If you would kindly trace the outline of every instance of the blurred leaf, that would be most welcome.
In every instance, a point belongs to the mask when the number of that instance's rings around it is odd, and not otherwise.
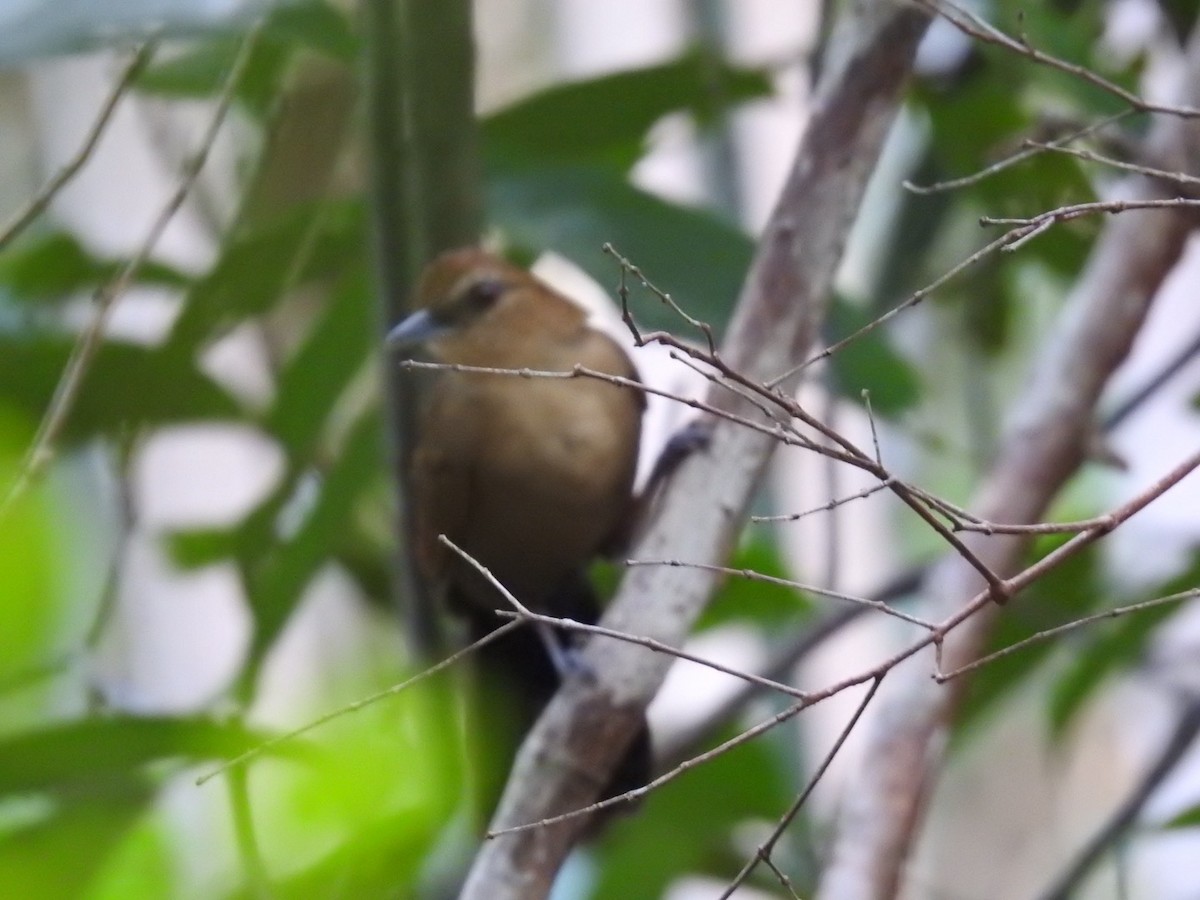
[[[301,900],[319,897],[407,897],[413,895],[397,886],[411,885],[418,876],[437,831],[427,827],[419,831],[413,827],[418,823],[411,808],[392,815],[363,822],[341,843],[317,862],[287,876],[273,885],[273,896]],[[231,897],[255,900],[260,896],[254,887],[248,886]]]
[[[167,550],[173,564],[185,570],[200,568],[239,556],[239,550],[244,537],[242,528],[205,528],[183,529],[169,532],[165,538]]]
[[[681,872],[700,871],[720,877],[732,877],[740,863],[729,845],[734,826],[748,820],[773,820],[781,813],[790,789],[781,758],[774,753],[770,741],[756,740],[731,750],[695,768],[653,792],[635,817],[613,823],[599,848],[598,880],[592,896],[596,900],[638,897],[660,897]],[[734,736],[728,732],[721,739]]]
[[[1179,43],[1183,44],[1191,33],[1200,15],[1200,3],[1195,0],[1159,0],[1158,7],[1169,23]]]
[[[21,495],[13,498],[0,523],[0,701],[0,734],[21,728],[26,718],[41,718],[42,710],[37,697],[14,697],[8,693],[29,684],[28,674],[39,672],[57,654],[62,621],[70,614],[64,603],[64,561],[60,559],[62,535],[58,533],[53,496],[43,483],[34,483]],[[0,492],[6,493],[18,480],[33,434],[32,420],[13,412],[6,403],[0,401]]]
[[[805,594],[793,587],[729,575],[698,621],[696,627],[698,632],[734,622],[746,622],[766,627],[777,626],[786,622],[793,622],[812,611],[812,604]],[[729,564],[731,568],[750,571],[769,577],[791,579],[775,545],[760,531],[752,531],[752,540],[744,541]]]
[[[8,288],[17,300],[68,299],[73,293],[94,289],[113,279],[124,265],[124,261],[96,259],[70,233],[58,231],[29,238],[0,256],[0,286]],[[148,262],[138,270],[136,284],[181,288],[190,282],[188,276],[164,264]]]
[[[552,87],[489,116],[483,123],[484,148],[493,166],[505,160],[527,164],[533,161],[607,163],[626,171],[641,156],[646,133],[654,123],[669,113],[688,109],[703,123],[726,106],[771,93],[771,83],[762,71],[733,67],[696,50],[671,62]]]
[[[253,659],[258,660],[265,649],[270,646],[287,620],[311,578],[333,554],[340,535],[345,531],[361,492],[375,481],[383,460],[382,426],[377,414],[372,412],[359,420],[347,436],[339,456],[322,478],[318,495],[294,536],[280,542],[251,579],[249,599],[255,615],[256,627],[251,653]]]
[[[883,328],[877,328],[845,346],[830,358],[831,384],[840,395],[861,405],[866,405],[861,392],[869,391],[871,408],[875,414],[892,419],[913,406],[920,398],[919,381],[913,368],[892,349]],[[838,298],[831,304],[827,321],[827,341],[831,344],[847,337],[868,324],[872,319],[869,313],[842,298]]]
[[[241,411],[238,403],[222,388],[194,368],[192,358],[135,344],[108,341],[100,347],[85,379],[63,437],[68,445],[102,434],[115,435],[122,429],[145,424],[237,417]],[[20,334],[0,333],[0,398],[34,419],[46,410],[75,341],[68,335],[27,332]]]
[[[327,0],[291,0],[280,4],[272,13],[266,27],[266,35],[274,40],[289,41],[309,49],[320,51],[331,57],[347,63],[355,63],[359,50],[359,42],[354,30],[351,13]]]
[[[180,896],[181,879],[178,870],[178,850],[175,843],[177,833],[153,813],[143,816],[127,829],[101,865],[86,894],[89,900],[133,900],[137,898],[158,898]]]
[[[269,222],[242,231],[227,242],[216,265],[190,290],[184,309],[172,331],[169,343],[183,352],[193,353],[206,341],[212,340],[246,319],[273,309],[284,291],[317,279],[336,277],[358,264],[366,244],[364,210],[360,199],[341,202],[327,201],[304,205]]]
[[[492,173],[488,190],[491,220],[517,243],[556,251],[572,260],[601,284],[613,290],[618,282],[619,269],[613,260],[600,249],[608,241],[637,264],[658,287],[669,293],[692,316],[710,323],[719,335],[729,317],[750,261],[753,246],[747,235],[711,214],[673,204],[628,184],[621,176],[591,166],[548,165],[526,170],[508,169]],[[631,295],[632,312],[639,324],[649,329],[667,329],[686,338],[692,337],[678,317],[656,297],[635,287]]]
[[[1093,546],[1068,559],[1029,587],[1010,603],[994,625],[984,652],[991,653],[1008,647],[1041,631],[1073,621],[1096,610],[1106,599],[1100,550]],[[982,732],[975,726],[1018,688],[1060,647],[1071,642],[1075,636],[1068,633],[1059,638],[1045,640],[991,662],[970,676],[969,686],[956,724],[955,739],[960,741]],[[1067,541],[1068,536],[1055,536],[1037,541],[1030,560],[1040,559]]]
[[[52,726],[10,737],[0,742],[0,795],[62,788],[77,782],[93,782],[128,776],[135,768],[163,759],[198,761],[231,758],[263,742],[269,735],[251,731],[235,723],[221,723],[209,718],[187,718],[115,716],[111,718],[89,718]],[[274,754],[295,755],[299,743],[289,742],[269,751]]]
[[[1108,22],[1107,4],[1092,0],[1067,13],[1058,10],[1051,4],[1032,5],[1016,17],[1012,7],[998,9],[997,21],[1012,34],[1025,36],[1033,47],[1059,58],[1088,68],[1135,94],[1139,92],[1137,63],[1116,68],[1115,63],[1125,62],[1124,56],[1107,51],[1101,39]],[[1082,122],[1117,113],[1126,108],[1126,103],[1111,93],[1077,76],[1051,67],[1026,65],[1029,97],[1042,108],[1073,108]]]
[[[267,416],[264,424],[271,433],[277,436],[294,462],[307,462],[330,416],[336,412],[336,402],[350,381],[360,370],[377,343],[376,326],[368,275],[363,266],[357,265],[335,292],[326,310],[314,324],[306,340],[288,361],[279,377],[276,399]]]
[[[1055,681],[1049,700],[1049,715],[1054,734],[1061,735],[1085,703],[1110,676],[1136,663],[1148,642],[1157,632],[1158,627],[1185,608],[1183,603],[1154,607],[1121,617],[1108,624],[1097,623],[1088,631],[1084,643],[1073,650],[1068,667]],[[1149,592],[1143,599],[1169,595],[1193,588],[1200,580],[1200,555],[1196,555],[1187,571]]]
[[[1024,138],[1047,140],[1059,135],[1044,133],[1048,126],[1039,119],[1039,109],[1022,97],[1022,88],[1041,70],[1006,52],[984,52],[969,74],[948,87],[931,84],[917,85],[913,100],[925,108],[930,126],[930,157],[922,172],[922,180],[929,182],[971,175],[1019,151]],[[1096,196],[1079,161],[1059,154],[1044,153],[992,174],[954,193],[957,204],[975,216],[1027,216],[1065,204],[1093,200]],[[1067,277],[1074,277],[1089,250],[1091,238],[1100,224],[1095,220],[1079,220],[1068,227],[1054,227],[1023,247],[1019,256],[1023,263],[1035,259]],[[979,244],[1000,236],[997,227],[979,230]],[[959,227],[962,216],[947,216],[947,227]],[[921,197],[921,204],[944,201]]]
[[[1200,827],[1200,805],[1196,805],[1179,813],[1159,827],[1163,830],[1170,830]]]
[[[6,891],[16,891],[23,900],[57,900],[61,898],[90,896],[87,888],[144,812],[152,796],[146,787],[131,780],[118,778],[107,790],[84,796],[73,797],[62,803],[44,820],[2,836],[0,840],[0,883],[6,885]]]
[[[262,117],[270,112],[277,97],[280,82],[293,55],[298,49],[312,49],[349,64],[355,57],[357,43],[346,16],[324,0],[291,1],[278,4],[269,16],[249,59],[236,93],[256,115]],[[175,98],[205,98],[217,95],[223,90],[244,41],[242,34],[224,34],[202,40],[175,57],[150,65],[135,82],[139,90]]]
[[[315,765],[278,767],[277,777],[258,779],[251,787],[263,855],[276,878],[280,897],[402,897],[456,808],[462,786],[459,751],[452,735],[433,720],[455,706],[445,684],[433,687],[428,682],[400,695],[386,698],[323,726],[313,738],[322,753]],[[404,674],[393,657],[369,684],[357,685],[352,695],[358,698],[401,680]],[[234,896],[259,896],[249,890]]]

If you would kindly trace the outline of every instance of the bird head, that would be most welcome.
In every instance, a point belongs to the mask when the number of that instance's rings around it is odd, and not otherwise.
[[[416,310],[393,328],[387,336],[387,345],[393,349],[407,350],[424,344],[440,356],[448,359],[461,355],[456,349],[531,338],[540,333],[550,334],[560,329],[577,327],[584,318],[582,310],[529,273],[477,248],[466,248],[445,253],[433,260],[424,271],[418,286]]]

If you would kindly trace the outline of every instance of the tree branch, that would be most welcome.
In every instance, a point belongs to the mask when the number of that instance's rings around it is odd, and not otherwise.
[[[832,281],[849,228],[901,98],[916,46],[928,23],[927,13],[887,0],[857,3],[841,24],[839,50],[818,90],[815,109],[781,197],[765,231],[744,285],[722,354],[728,365],[762,382],[804,359],[823,318]],[[645,708],[665,676],[670,660],[636,645],[592,642],[585,653],[595,678],[572,680],[558,693],[524,743],[492,827],[496,830],[533,822],[587,806],[641,724]],[[634,550],[635,556],[723,563],[742,525],[746,508],[776,441],[769,435],[718,419],[708,448],[683,462]],[[691,567],[645,567],[629,572],[603,624],[676,646],[682,641],[722,576],[716,572]],[[550,826],[509,833],[487,842],[477,857],[462,897],[492,900],[545,897],[556,872],[586,823],[574,816]],[[752,418],[762,418],[755,406],[737,395],[714,389],[711,403]]]
[[[1015,414],[995,462],[971,508],[984,520],[1008,523],[1034,523],[1084,459],[1086,444],[1094,429],[1095,406],[1111,374],[1125,358],[1158,289],[1179,258],[1195,218],[1183,210],[1149,209],[1119,214],[1107,223],[1061,315],[1057,330],[1028,386],[1013,406]],[[927,657],[897,673],[881,693],[879,715],[860,772],[850,781],[830,863],[817,894],[823,900],[896,897],[929,783],[941,764],[949,726],[966,679],[939,686],[930,676],[932,660]],[[979,577],[955,554],[938,563],[927,581],[924,618],[936,620],[954,613],[979,587]],[[954,669],[977,657],[998,611],[992,607],[966,621],[945,647],[944,669]],[[1027,539],[1016,535],[974,535],[967,538],[991,570],[1006,574],[1018,567]],[[1197,140],[1196,126],[1174,117],[1160,117],[1148,139],[1166,159],[1183,159],[1182,151]],[[1185,104],[1195,104],[1200,93],[1200,28],[1188,44]],[[1168,198],[1162,181],[1138,176],[1128,182],[1126,195],[1135,201]]]

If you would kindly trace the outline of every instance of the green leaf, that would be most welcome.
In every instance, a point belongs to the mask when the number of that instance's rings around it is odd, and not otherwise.
[[[196,528],[173,531],[166,536],[167,550],[174,564],[186,570],[200,568],[238,556],[244,533],[241,528]]]
[[[26,239],[0,256],[0,286],[6,287],[17,300],[61,300],[81,291],[93,289],[115,278],[125,263],[119,260],[101,260],[90,254],[74,236],[66,232],[56,231]],[[164,264],[148,262],[138,269],[136,284],[182,288],[191,281],[187,275]]]
[[[861,405],[866,405],[861,392],[869,391],[871,408],[874,413],[887,418],[895,418],[918,402],[920,395],[919,381],[915,370],[892,349],[884,329],[877,328],[847,344],[830,358],[832,387],[841,395]],[[871,322],[871,316],[856,305],[838,297],[831,306],[827,323],[827,340],[831,344],[847,337]]]
[[[0,882],[18,891],[23,900],[57,900],[61,898],[90,896],[89,886],[144,813],[153,794],[145,785],[133,780],[117,777],[102,790],[67,798],[45,819],[7,833],[0,832]]]
[[[55,497],[44,483],[35,482],[23,493],[10,499],[0,525],[0,607],[0,711],[0,733],[17,729],[28,719],[41,720],[48,697],[39,694],[16,696],[25,692],[15,690],[30,684],[29,674],[40,672],[61,653],[63,624],[74,611],[65,595],[63,571],[70,566],[60,557],[69,538],[62,533],[62,522],[54,503]],[[33,435],[32,420],[14,413],[5,402],[0,402],[0,484],[6,493],[18,480]]]
[[[989,653],[1001,650],[1044,630],[1073,621],[1093,611],[1106,600],[1106,596],[1099,552],[1093,546],[1070,558],[1041,578],[1010,602],[992,630],[984,652]],[[1057,649],[1075,638],[1069,633],[1059,638],[1045,640],[991,662],[972,675],[956,725],[955,739],[959,741],[979,732],[978,722],[1027,681]],[[1065,536],[1058,536],[1038,541],[1034,558],[1041,558],[1067,541]]]
[[[191,358],[164,350],[110,340],[100,347],[84,381],[77,402],[63,434],[64,443],[73,444],[101,434],[112,435],[126,428],[141,425],[237,417],[241,406],[221,387],[194,368]],[[74,344],[72,336],[42,333],[0,334],[0,397],[32,419],[39,417],[47,408]]]
[[[397,885],[413,884],[438,833],[425,816],[418,817],[411,808],[395,814],[364,822],[324,857],[296,872],[290,874],[273,885],[273,895],[284,900],[291,898],[298,900],[320,897],[406,897],[407,893],[397,893]],[[231,897],[256,900],[262,893],[253,886],[246,886]]]
[[[1163,830],[1173,830],[1200,827],[1200,803],[1187,809],[1179,813],[1159,827]]]
[[[135,83],[140,91],[175,98],[203,98],[216,94],[225,82],[243,41],[236,35],[223,34],[203,41],[175,56],[149,66],[140,74]]]
[[[308,462],[330,416],[336,413],[336,401],[376,347],[378,341],[372,295],[365,266],[359,265],[346,277],[324,312],[314,324],[307,339],[288,361],[279,378],[276,400],[265,418],[264,426],[279,438],[285,450],[295,463]],[[359,257],[355,263],[366,262]]]
[[[189,762],[231,758],[263,742],[269,736],[234,723],[222,723],[203,717],[190,718],[114,716],[110,718],[88,718],[52,726],[10,737],[0,742],[0,795],[29,793],[129,775],[141,766],[164,759],[174,759]],[[295,755],[299,744],[289,742],[278,747],[280,755]]]
[[[760,626],[771,627],[794,621],[812,611],[812,604],[803,593],[793,587],[730,575],[726,580],[698,621],[695,630],[701,631],[733,622],[750,622]],[[751,571],[769,577],[790,579],[776,546],[760,532],[753,532],[754,537],[740,546],[730,565],[734,569]]]
[[[1055,735],[1062,734],[1086,701],[1112,675],[1135,664],[1141,657],[1147,643],[1157,632],[1158,628],[1184,608],[1182,604],[1166,604],[1123,616],[1105,625],[1098,623],[1091,627],[1084,644],[1072,651],[1070,663],[1054,683],[1049,700],[1050,721]],[[1200,554],[1193,559],[1187,571],[1149,592],[1145,598],[1169,595],[1193,588],[1200,580]]]
[[[242,231],[227,242],[216,265],[190,290],[184,309],[173,328],[169,343],[188,354],[246,319],[273,309],[286,290],[319,279],[337,277],[359,265],[366,244],[364,210],[360,199],[341,202],[326,201],[304,205],[266,223]]]
[[[731,878],[739,862],[728,850],[734,826],[752,819],[774,820],[781,813],[781,800],[790,790],[782,763],[769,741],[758,740],[738,747],[699,766],[653,792],[634,818],[613,823],[599,848],[598,877],[593,898],[660,897],[682,871],[704,871]]]
[[[235,94],[260,118],[269,112],[278,96],[279,85],[296,50],[309,49],[348,63],[355,58],[357,43],[346,16],[324,0],[293,1],[277,4],[269,16],[252,51]],[[222,91],[244,43],[244,34],[226,33],[203,39],[174,57],[151,65],[139,75],[136,84],[140,91],[176,98],[205,98],[214,96]]]
[[[374,482],[383,462],[382,426],[377,413],[373,412],[358,421],[347,436],[338,458],[323,477],[316,500],[293,537],[278,544],[253,577],[250,586],[249,599],[255,615],[256,629],[251,654],[255,661],[269,647],[287,620],[311,578],[334,553],[341,534],[349,528],[348,522],[361,493]]]
[[[520,245],[558,251],[581,267],[601,284],[615,291],[620,271],[613,259],[600,250],[607,241],[635,262],[658,287],[666,291],[692,316],[710,324],[719,335],[727,321],[751,258],[753,246],[747,235],[709,213],[673,204],[630,185],[621,176],[594,166],[544,166],[532,169],[495,171],[487,189],[492,222]],[[636,321],[648,329],[664,329],[692,338],[678,316],[657,298],[635,285],[631,292],[631,308]]]
[[[671,62],[552,87],[486,118],[482,130],[487,156],[494,162],[504,159],[529,164],[535,161],[610,163],[625,171],[641,156],[645,134],[654,123],[671,112],[689,110],[704,123],[726,106],[769,94],[772,86],[763,71],[735,67],[695,50]]]
[[[922,176],[929,181],[972,175],[1019,151],[1023,138],[1050,139],[1056,135],[1044,134],[1037,103],[1028,103],[1021,91],[1040,70],[1007,53],[995,53],[983,51],[976,66],[951,86],[921,85],[914,92],[914,100],[926,109],[931,127],[930,160]],[[955,192],[957,204],[962,214],[947,216],[946,226],[959,229],[968,216],[1021,217],[1070,203],[1094,200],[1096,196],[1079,160],[1058,154],[1043,153],[997,172]],[[1036,260],[1069,278],[1082,266],[1099,221],[1085,218],[1066,227],[1055,227],[1023,247],[1019,256],[1022,262]],[[998,227],[978,230],[979,243],[1000,236]],[[918,206],[944,203],[944,198],[921,197]],[[940,274],[946,266],[939,265],[935,274]]]
[[[286,41],[308,49],[319,51],[332,58],[348,63],[354,63],[358,57],[359,41],[354,31],[350,13],[326,0],[291,0],[277,6],[271,15],[265,32],[274,40]]]

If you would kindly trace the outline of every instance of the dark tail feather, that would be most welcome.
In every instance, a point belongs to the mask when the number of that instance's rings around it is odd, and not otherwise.
[[[499,801],[519,745],[557,689],[561,680],[539,635],[530,627],[521,627],[484,646],[476,653],[475,682],[469,707],[467,739],[476,772],[476,808],[481,824],[486,825]],[[642,726],[600,797],[606,799],[645,785],[652,775],[652,749],[648,727]],[[591,585],[582,574],[572,578],[540,607],[555,615],[593,624],[599,617],[599,604]],[[476,641],[505,622],[489,613],[477,613],[478,606],[463,604],[460,608],[468,611],[469,640]]]

